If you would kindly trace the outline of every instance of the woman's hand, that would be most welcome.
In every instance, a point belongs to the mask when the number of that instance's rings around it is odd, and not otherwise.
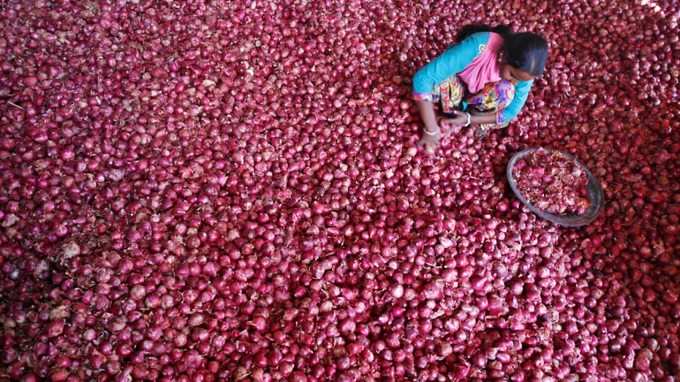
[[[474,129],[474,134],[476,138],[481,139],[485,138],[492,130],[498,129],[502,127],[496,124],[496,112],[477,112],[472,114],[472,124],[475,128]]]
[[[422,137],[417,144],[417,147],[423,147],[428,154],[432,155],[435,151],[439,145],[441,136],[440,130],[437,126],[436,131],[430,130],[430,129],[426,127]]]
[[[455,116],[452,118],[444,118],[440,120],[441,125],[442,124],[446,124],[448,126],[455,126],[462,127],[466,125],[468,120],[467,113],[465,112],[459,111],[455,110],[457,111],[454,111]]]
[[[440,140],[441,134],[438,122],[437,121],[432,102],[419,100],[417,103],[418,108],[425,126],[424,128],[423,135],[419,142],[417,143],[417,147],[424,147],[428,154],[432,155],[438,146]]]
[[[490,129],[487,125],[477,125],[474,134],[477,139],[482,139],[486,137],[489,133]]]
[[[448,136],[453,133],[459,133],[462,127],[464,127],[467,123],[467,113],[459,111],[454,111],[455,115],[453,118],[443,118],[439,120],[440,125],[445,129],[445,136]]]

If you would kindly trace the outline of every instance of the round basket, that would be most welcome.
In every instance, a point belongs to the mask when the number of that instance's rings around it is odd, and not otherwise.
[[[540,217],[547,220],[564,227],[579,227],[584,226],[592,222],[598,215],[604,203],[603,191],[599,181],[580,161],[570,154],[555,150],[548,149],[540,147],[532,147],[516,153],[511,157],[506,169],[506,174],[511,188],[516,197],[533,212]],[[548,152],[557,152],[574,161],[586,172],[588,180],[587,189],[590,206],[584,214],[578,215],[571,214],[559,215],[547,212],[538,208],[529,202],[521,193],[513,176],[513,169],[517,161],[541,148]]]

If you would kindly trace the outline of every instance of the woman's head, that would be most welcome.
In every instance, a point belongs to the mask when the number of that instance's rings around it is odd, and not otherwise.
[[[514,81],[523,81],[530,80],[541,75],[544,70],[548,54],[548,45],[546,40],[541,36],[537,34],[529,32],[523,32],[521,33],[511,33],[504,36],[503,51],[503,63],[501,67],[501,75],[504,79]]]
[[[537,34],[528,32],[516,33],[512,32],[510,27],[502,25],[494,27],[481,24],[471,24],[463,27],[459,32],[457,39],[460,42],[469,36],[474,33],[488,31],[500,34],[503,38],[503,48],[502,50],[503,62],[501,66],[501,77],[507,80],[516,81],[523,81],[530,80],[541,75],[543,73],[548,54],[548,45],[546,40],[541,36]]]

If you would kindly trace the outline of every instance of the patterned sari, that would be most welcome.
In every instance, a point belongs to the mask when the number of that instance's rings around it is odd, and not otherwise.
[[[477,94],[466,94],[468,93],[464,84],[457,76],[453,76],[438,85],[438,96],[436,93],[434,102],[438,101],[442,113],[446,115],[450,115],[456,110],[461,110],[474,111],[483,113],[490,112],[494,112],[498,115],[505,107],[511,103],[514,97],[515,87],[510,81],[504,80],[486,84]],[[490,123],[481,125],[480,128],[484,134],[490,130],[506,127],[508,123],[502,124]]]

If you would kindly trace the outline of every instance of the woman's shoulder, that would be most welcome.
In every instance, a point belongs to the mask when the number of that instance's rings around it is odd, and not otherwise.
[[[478,44],[487,43],[493,32],[485,31],[481,31],[483,32],[476,32],[469,35],[464,41],[468,41],[478,43]]]
[[[491,35],[491,32],[485,31],[483,32],[477,32],[472,34],[462,41],[462,44],[466,45],[469,50],[474,50],[477,55],[485,51],[485,50],[489,44],[490,39]]]

